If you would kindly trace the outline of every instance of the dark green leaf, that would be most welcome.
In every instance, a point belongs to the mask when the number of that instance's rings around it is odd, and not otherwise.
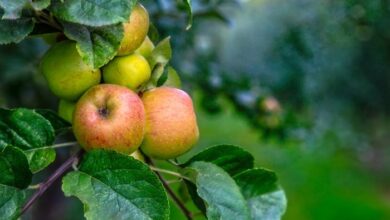
[[[4,10],[4,14],[2,17],[2,19],[16,19],[20,17],[22,9],[28,2],[28,0],[0,0],[0,7]]]
[[[22,189],[27,188],[31,182],[32,178],[32,174],[29,168],[29,165],[26,157],[22,151],[12,146],[4,147],[0,154],[0,185],[5,185]]]
[[[287,202],[284,192],[277,184],[277,179],[275,173],[267,170],[261,169],[251,169],[239,174],[234,178],[237,184],[241,189],[241,191],[246,199],[251,212],[252,219],[276,220],[280,219],[286,210]]]
[[[198,161],[193,163],[188,166],[189,173],[191,173],[193,181],[196,185],[198,194],[207,204],[207,217],[211,220],[215,219],[234,220],[246,220],[250,219],[250,213],[245,200],[234,180],[221,168],[211,163]]]
[[[239,147],[231,145],[219,145],[207,149],[201,152],[193,157],[183,165],[187,166],[196,161],[203,161],[210,162],[222,168],[231,175],[233,176],[236,174],[252,168],[254,167],[254,159],[252,155],[246,151]]]
[[[99,27],[89,27],[72,23],[63,22],[64,28],[64,32],[67,37],[77,42],[77,49],[82,58],[84,62],[91,66],[95,68],[99,68],[108,63],[116,54],[120,44],[123,37],[123,25],[121,24]]]
[[[33,29],[34,27],[34,23],[32,19],[28,18],[22,18],[13,20],[8,19],[0,20],[0,44],[17,43],[24,39]]]
[[[26,192],[17,188],[0,184],[0,218],[3,219],[17,219],[20,213],[21,209],[25,202],[27,197]]]
[[[172,56],[172,51],[170,43],[170,37],[168,37],[163,40],[156,46],[152,52],[151,56],[148,59],[150,66],[154,68],[154,66],[158,63],[165,65],[168,63]]]
[[[168,77],[168,71],[169,70],[165,69],[160,77],[159,77],[157,82],[156,85],[158,87],[162,86],[167,81]]]
[[[54,143],[54,130],[49,121],[39,114],[33,110],[23,109],[21,108],[12,110],[0,109],[0,147],[5,147],[9,145],[15,146],[24,150],[32,149],[50,146]]]
[[[158,31],[154,24],[150,22],[148,34],[148,36],[153,43],[156,44],[159,42],[160,38],[159,32]]]
[[[12,110],[0,109],[0,149],[10,145],[22,149],[28,157],[31,171],[36,172],[42,169],[54,161],[55,154],[54,150],[50,148],[54,142],[54,130],[50,122],[34,110],[22,109],[16,109]]]
[[[195,184],[189,181],[185,180],[184,181],[185,183],[189,194],[191,197],[194,203],[199,209],[201,212],[205,214],[206,212],[206,206],[203,200],[199,196],[197,193],[197,189]]]
[[[57,135],[61,133],[70,129],[71,129],[71,124],[65,120],[63,118],[59,117],[57,113],[51,110],[47,109],[37,109],[36,112],[38,113],[48,120],[51,124],[55,131],[55,132]]]
[[[147,165],[129,156],[109,151],[97,150],[92,151],[85,155],[78,171],[71,172],[63,178],[63,183],[62,188],[66,196],[77,196],[84,204],[86,218],[95,220],[102,219],[169,219],[169,206],[167,197],[163,187],[157,176],[151,171]]]
[[[54,15],[59,18],[66,21],[79,24],[91,26],[101,26],[117,24],[121,22],[125,22],[128,21],[131,11],[136,4],[137,0],[67,0],[62,2],[59,0],[54,0],[50,8]]]

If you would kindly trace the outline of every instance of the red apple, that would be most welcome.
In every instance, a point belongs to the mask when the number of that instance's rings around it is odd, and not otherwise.
[[[143,103],[136,93],[123,86],[107,84],[102,84],[90,88],[80,99],[76,105],[73,121],[73,128],[75,136],[79,143],[85,150],[98,149],[105,149],[114,150],[122,153],[129,154],[137,150],[143,140],[145,123],[145,113]]]
[[[159,159],[168,159],[175,158],[190,150],[197,141],[199,136],[198,128],[192,100],[188,94],[180,89],[165,87],[158,87],[160,88],[153,89],[144,93],[142,97],[146,113],[146,123],[144,140],[140,149],[148,156]]]

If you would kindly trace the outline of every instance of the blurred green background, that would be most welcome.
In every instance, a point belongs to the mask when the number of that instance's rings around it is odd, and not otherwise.
[[[257,165],[275,170],[287,194],[288,208],[284,218],[288,220],[333,219],[390,219],[390,27],[390,0],[245,0],[193,0],[195,22],[191,30],[185,32],[186,16],[179,1],[149,0],[143,2],[162,38],[171,34],[174,53],[173,65],[181,75],[185,90],[190,91],[195,100],[201,137],[197,146],[189,155],[209,146],[223,143],[240,145],[255,155]],[[17,45],[0,46],[0,105],[4,107],[27,107],[56,109],[58,101],[48,90],[38,69],[39,59],[48,47],[43,41],[37,38],[30,38]],[[82,206],[76,199],[65,199],[57,183],[56,187],[48,191],[23,219],[82,219]],[[52,165],[47,173],[39,173],[42,179],[69,155],[68,151],[60,149],[56,163]],[[173,206],[172,219],[183,218]]]

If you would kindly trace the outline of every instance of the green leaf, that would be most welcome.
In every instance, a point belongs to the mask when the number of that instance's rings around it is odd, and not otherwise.
[[[0,109],[0,147],[5,147],[9,145],[15,146],[24,150],[39,148],[53,145],[54,139],[54,130],[49,121],[39,114],[33,110],[30,110],[21,108],[12,110]]]
[[[99,27],[90,27],[76,24],[72,23],[63,22],[64,30],[65,35],[69,38],[77,42],[77,49],[83,60],[87,64],[95,68],[99,68],[108,63],[115,56],[120,45],[121,41],[123,37],[123,25],[121,24]]]
[[[76,196],[84,203],[86,219],[91,219],[95,220],[102,219],[169,219],[169,208],[168,199],[163,187],[157,176],[151,171],[147,165],[129,156],[110,151],[96,150],[90,152],[84,156],[78,171],[71,172],[64,177],[62,188],[66,196]]]
[[[187,166],[196,161],[201,161],[210,162],[222,168],[231,175],[234,176],[234,175],[254,167],[254,159],[252,155],[246,151],[239,147],[231,145],[219,145],[207,149],[199,153],[193,157],[183,165]]]
[[[22,151],[12,146],[8,146],[3,149],[0,153],[0,185],[5,185],[15,187],[22,189],[27,188],[31,182],[32,178],[32,174],[29,169],[29,165],[26,157]]]
[[[164,66],[168,63],[172,56],[172,51],[170,43],[170,37],[168,37],[163,40],[156,46],[152,52],[152,53],[148,59],[149,62],[151,67],[154,68],[156,64],[158,64],[159,63],[164,65]]]
[[[9,20],[11,19],[6,19],[0,20],[0,44],[17,43],[21,41],[30,33],[31,33],[34,27],[34,23],[32,19],[28,18],[19,18],[21,19]]]
[[[51,2],[51,0],[32,0],[31,2],[31,6],[36,10],[42,10],[48,7],[49,7],[49,6]]]
[[[193,16],[191,4],[191,0],[183,0],[183,1],[185,5],[186,10],[189,17],[187,25],[186,30],[189,30],[192,26],[193,20]]]
[[[0,215],[1,219],[17,219],[19,216],[21,209],[23,206],[27,198],[26,192],[17,188],[10,186],[0,184]]]
[[[174,68],[170,66],[167,66],[161,74],[161,72],[157,72],[155,76],[152,77],[153,82],[155,78],[158,78],[157,82],[155,82],[156,87],[165,86],[177,88],[181,88],[181,81],[179,76]]]
[[[192,176],[193,181],[196,185],[198,194],[207,204],[207,217],[211,220],[216,219],[233,220],[250,219],[250,214],[245,200],[234,180],[221,168],[211,163],[198,161],[200,162],[195,162],[188,166],[188,169]]]
[[[167,81],[168,77],[168,71],[169,70],[165,69],[158,79],[156,85],[158,87],[162,86]]]
[[[33,110],[24,109],[20,108],[20,109],[9,110],[5,109],[0,109],[0,149],[11,145],[22,149],[26,155],[28,157],[31,171],[36,172],[44,168],[52,162],[54,161],[55,151],[50,148],[53,144],[55,139],[54,130],[50,122],[37,112]]]
[[[148,36],[153,43],[156,44],[158,43],[160,39],[160,35],[157,28],[156,27],[152,22],[150,22],[148,34]]]
[[[16,19],[20,17],[23,8],[28,2],[28,0],[0,0],[0,7],[4,10],[4,14],[2,17],[2,19]]]
[[[237,184],[241,189],[241,191],[246,199],[251,212],[252,219],[280,220],[286,209],[287,203],[286,197],[283,190],[278,186],[277,182],[277,178],[274,172],[262,169],[251,169],[237,175],[234,178]]]
[[[57,135],[63,132],[71,129],[71,124],[62,118],[55,112],[51,110],[47,109],[37,109],[36,112],[38,113],[48,120],[51,124],[55,131],[56,135]]]
[[[98,27],[99,26],[111,25],[120,23],[128,21],[130,15],[133,8],[137,2],[137,0],[65,0],[67,1],[54,0],[50,8],[50,9],[55,16],[65,21],[85,25]]]
[[[32,149],[24,151],[30,165],[30,170],[34,173],[36,173],[42,170],[52,163],[54,161],[56,157],[56,153],[54,149],[49,147],[45,148],[37,149]]]

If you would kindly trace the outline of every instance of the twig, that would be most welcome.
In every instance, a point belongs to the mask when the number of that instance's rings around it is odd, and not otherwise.
[[[21,215],[25,213],[39,197],[41,197],[46,190],[60,177],[71,167],[74,162],[79,160],[81,157],[83,153],[81,150],[66,160],[44,183],[39,184],[39,188],[38,189],[24,206],[20,214]]]
[[[150,168],[154,171],[167,174],[178,177],[184,179],[191,181],[190,180],[189,178],[184,176],[179,173],[163,169],[158,168],[151,165]]]
[[[185,205],[177,196],[167,182],[162,176],[159,171],[155,171],[156,175],[158,176],[164,187],[168,193],[181,210],[188,220],[192,220],[193,218],[192,212],[190,210],[189,211]],[[153,167],[154,167],[154,163],[149,157],[145,157],[146,162],[152,166]]]

